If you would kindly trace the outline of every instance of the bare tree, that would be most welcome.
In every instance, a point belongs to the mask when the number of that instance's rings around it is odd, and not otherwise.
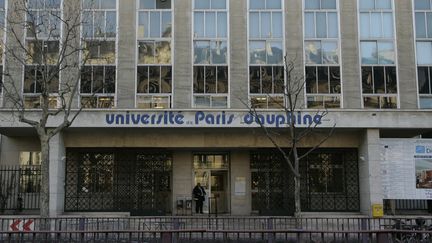
[[[81,0],[10,0],[8,8],[8,16],[5,23],[6,42],[3,44],[6,63],[4,69],[2,86],[4,102],[4,108],[11,109],[13,117],[18,121],[32,127],[39,137],[41,149],[41,172],[40,213],[41,217],[49,217],[49,168],[50,140],[73,123],[80,113],[81,109],[77,104],[77,95],[79,91],[80,79],[84,65],[89,57],[89,52],[82,48],[83,38],[80,34],[80,28],[84,23],[81,16]]]
[[[286,84],[278,84],[283,87],[283,97],[284,103],[282,103],[271,96],[268,96],[272,103],[277,104],[279,110],[285,114],[287,118],[285,126],[281,126],[277,131],[265,124],[263,117],[260,113],[255,104],[247,104],[250,115],[254,118],[254,122],[258,124],[265,135],[279,152],[294,177],[294,197],[295,209],[294,216],[297,218],[301,217],[301,200],[300,196],[301,186],[301,175],[299,169],[299,165],[302,159],[306,158],[310,154],[319,148],[324,142],[330,138],[334,131],[335,123],[312,147],[307,149],[304,153],[299,154],[299,148],[304,140],[313,135],[320,132],[317,128],[321,125],[322,120],[329,112],[325,109],[322,111],[318,110],[310,117],[305,127],[298,124],[298,116],[300,111],[305,108],[303,99],[304,95],[304,88],[306,84],[305,76],[296,71],[295,60],[288,60],[287,55],[284,58],[284,69],[286,77]],[[288,143],[288,149],[285,148],[285,143]],[[288,136],[284,135],[288,132]]]

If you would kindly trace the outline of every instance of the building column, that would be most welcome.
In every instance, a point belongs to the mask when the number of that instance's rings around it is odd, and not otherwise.
[[[49,181],[50,185],[49,191],[50,195],[49,206],[49,217],[55,217],[62,214],[64,211],[64,204],[65,192],[64,188],[65,178],[65,172],[66,152],[62,134],[60,133],[51,138],[49,143],[50,147],[49,162],[49,174],[50,176]]]
[[[193,186],[192,169],[192,155],[190,151],[174,151],[173,156],[173,169],[172,173],[173,177],[172,184],[173,188],[172,193],[173,193],[172,204],[173,205],[172,209],[173,215],[189,214],[191,211],[186,210],[186,204],[183,205],[183,210],[177,210],[176,204],[176,200],[185,200],[192,200],[192,190]]]
[[[230,169],[231,183],[231,215],[250,215],[252,210],[251,191],[251,183],[250,160],[249,151],[231,151],[231,165]]]
[[[383,196],[381,179],[380,156],[381,156],[380,145],[379,129],[367,129],[364,133],[362,141],[359,150],[359,176],[360,198],[360,212],[366,215],[372,216],[372,204],[383,204]]]

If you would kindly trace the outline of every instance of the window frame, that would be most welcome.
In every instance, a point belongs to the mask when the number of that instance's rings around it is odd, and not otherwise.
[[[302,17],[303,23],[306,23],[306,13],[314,13],[314,37],[306,37],[306,24],[303,24],[303,70],[303,74],[305,79],[304,88],[304,102],[306,109],[316,109],[316,107],[310,108],[308,105],[309,98],[322,98],[322,108],[318,108],[319,109],[344,109],[344,104],[343,93],[344,87],[343,83],[342,52],[341,23],[340,4],[340,0],[335,0],[336,4],[335,9],[325,8],[321,7],[322,0],[319,0],[320,7],[316,9],[306,9],[306,0],[302,0]],[[329,70],[333,67],[339,68],[340,93],[331,93],[330,76],[328,76],[328,92],[324,93],[323,92],[311,93],[307,93],[306,72],[306,67],[316,68],[316,81],[318,85],[318,67],[325,67]],[[321,63],[308,63],[306,59],[307,42],[320,42],[321,48],[322,51],[322,43],[335,43],[337,46],[338,63],[323,63],[324,53],[321,51]],[[317,37],[316,13],[326,13],[326,37]],[[329,31],[328,18],[329,13],[336,13],[337,21],[337,37],[329,37]],[[330,107],[326,108],[325,100],[329,98],[335,98],[339,100],[339,108],[334,108]]]
[[[175,96],[174,89],[174,51],[175,39],[174,32],[175,34],[174,7],[174,0],[171,0],[170,8],[157,8],[157,6],[151,9],[149,8],[140,8],[140,0],[136,0],[136,28],[135,53],[135,79],[134,86],[135,84],[134,107],[139,109],[140,99],[147,99],[151,100],[150,103],[144,103],[151,106],[156,105],[160,103],[166,103],[164,102],[158,102],[157,99],[168,99],[168,108],[160,107],[144,108],[153,110],[162,109],[173,109],[175,105],[173,101]],[[160,93],[138,93],[138,89],[139,79],[138,71],[140,67],[159,67],[160,70],[163,67],[171,67],[171,89],[170,93],[162,92],[162,87],[161,73],[159,73],[159,82]],[[154,12],[163,13],[168,12],[171,16],[171,37],[165,37],[161,36],[159,37],[150,37],[152,36],[144,37],[140,37],[139,32],[139,17],[141,12]],[[154,46],[158,42],[170,42],[170,53],[171,51],[170,63],[163,63],[141,64],[139,58],[139,44],[142,42],[152,42]],[[159,27],[162,31],[162,13],[160,16],[160,25]],[[150,87],[150,81],[148,77],[148,84]],[[149,25],[152,23],[149,21]],[[150,15],[148,17],[150,20]]]
[[[5,48],[1,47],[3,48],[0,48],[1,53],[0,78],[0,108],[3,107],[4,92],[3,89],[4,76],[5,52]],[[0,26],[0,28],[2,28],[3,35],[1,37],[1,42],[0,44],[4,45],[6,42],[6,31],[8,27],[7,18],[8,20],[8,1],[10,0],[4,0],[4,4],[3,8],[0,8],[0,12],[4,12],[4,26]]]
[[[94,64],[82,63],[83,60],[84,50],[79,52],[80,67],[81,73],[85,66],[88,67],[102,66],[103,67],[115,67],[115,82],[114,86],[115,90],[115,93],[103,94],[90,94],[90,95],[81,93],[81,77],[80,77],[78,93],[78,107],[88,110],[94,110],[113,109],[117,107],[118,89],[118,55],[119,25],[119,0],[115,0],[116,5],[116,9],[106,8],[100,8],[90,9],[89,11],[93,12],[92,16],[93,20],[93,29],[94,27],[94,12],[101,12],[114,11],[115,9],[116,15],[116,26],[115,37],[107,37],[105,32],[105,37],[88,37],[84,36],[84,26],[82,23],[80,26],[80,45],[83,46],[86,41],[115,41],[115,47],[114,49],[115,53],[115,58],[114,63],[110,64]],[[96,98],[96,107],[83,107],[82,102],[82,98]],[[98,107],[100,100],[105,98],[112,98],[112,107],[108,108]],[[84,3],[85,0],[80,0],[81,21],[83,18],[83,13],[85,12]],[[104,23],[106,28],[106,12],[105,15],[105,19]]]
[[[357,18],[358,26],[357,24],[358,44],[358,57],[360,70],[359,74],[359,78],[360,90],[359,90],[361,101],[361,109],[394,110],[400,109],[400,96],[399,77],[398,52],[398,48],[396,25],[396,21],[395,0],[390,0],[391,5],[391,9],[376,8],[376,0],[374,0],[375,8],[371,9],[360,9],[360,0],[356,0],[357,8]],[[396,83],[397,93],[384,93],[380,94],[370,93],[363,93],[363,81],[362,68],[365,67],[395,67],[396,75]],[[375,37],[361,38],[361,21],[360,17],[361,13],[369,13],[369,17],[373,13],[381,13],[381,19],[383,19],[383,13],[392,13],[392,28],[393,37]],[[363,42],[376,42],[378,47],[378,42],[389,42],[393,43],[394,51],[394,64],[379,64],[379,59],[377,64],[362,64],[362,56],[361,43]],[[381,108],[381,99],[385,98],[396,98],[396,108]],[[374,98],[378,97],[379,104],[380,108],[369,108],[365,106],[365,98]],[[369,20],[369,26],[371,24]]]
[[[257,107],[255,109],[262,110],[277,109],[269,105],[269,104],[278,100],[279,99],[283,100],[283,103],[279,105],[279,103],[273,103],[277,106],[286,106],[285,98],[283,93],[250,93],[251,86],[251,82],[250,67],[271,67],[272,69],[275,67],[280,67],[285,68],[284,61],[283,57],[286,56],[286,39],[285,19],[286,15],[285,10],[285,1],[281,0],[281,8],[267,8],[267,0],[264,1],[265,8],[251,8],[251,0],[247,0],[246,7],[247,14],[246,18],[247,38],[246,48],[247,52],[247,81],[248,103],[252,105],[254,99],[259,104],[260,104],[259,100],[266,101],[260,103],[262,104],[266,103],[265,108]],[[259,17],[263,13],[270,13],[271,26],[273,26],[272,22],[273,20],[273,13],[281,13],[282,21],[281,25],[282,31],[282,37],[250,37],[250,24],[251,19],[250,14],[253,13],[259,13]],[[268,42],[275,42],[282,43],[282,59],[281,64],[271,64],[267,63],[263,64],[251,64],[251,57],[250,53],[251,44],[249,43],[254,42],[264,41],[266,46]],[[284,84],[286,86],[287,78],[284,72]],[[260,35],[262,35],[261,31],[261,21],[260,24]],[[275,80],[274,80],[272,76],[272,87]],[[266,63],[267,61],[267,54],[266,56]],[[261,20],[261,17],[258,18]]]
[[[231,80],[231,54],[230,31],[230,0],[225,0],[225,8],[212,8],[212,0],[209,1],[211,7],[207,8],[195,8],[195,0],[192,0],[191,17],[191,55],[192,72],[191,75],[191,108],[210,109],[229,109],[231,106],[231,86],[230,88]],[[219,92],[211,93],[194,93],[194,70],[196,66],[211,67],[227,67],[228,76],[227,83],[227,93],[217,93]],[[206,64],[195,64],[195,42],[201,42],[208,41],[210,44],[210,49],[213,42],[225,42],[227,47],[227,51],[226,62],[225,64],[210,63]],[[195,28],[195,16],[196,12],[204,12],[204,20],[207,13],[215,13],[215,37],[209,37],[205,36],[201,37],[196,37],[194,32]],[[218,13],[226,13],[226,37],[218,37],[218,24],[217,17]],[[226,107],[213,107],[213,100],[222,97],[226,97]],[[206,98],[209,97],[209,106],[200,106],[195,103],[197,98]],[[205,20],[204,22],[204,34],[206,32]]]
[[[42,100],[41,93],[24,93],[25,85],[25,81],[26,67],[41,67],[37,64],[27,63],[22,66],[22,84],[21,82],[22,99],[24,106],[26,110],[40,110],[40,104]],[[63,36],[64,26],[61,20],[59,20],[60,28],[58,37],[50,36],[49,37],[37,36],[36,37],[28,36],[28,31],[26,27],[23,34],[24,38],[24,43],[27,47],[28,42],[33,41],[58,41],[59,50],[58,48],[59,55],[62,48],[62,42]],[[42,11],[54,11],[58,10],[63,19],[64,15],[64,0],[60,0],[60,9],[52,8],[41,8],[29,9],[29,11],[37,11],[38,13]],[[56,104],[49,108],[58,108],[60,104],[59,99],[59,93],[57,92],[56,93],[50,93],[50,102],[55,100]],[[39,103],[38,107],[32,107],[26,106],[27,100],[31,102],[36,100],[39,96]],[[61,76],[62,72],[59,69],[58,78],[58,87],[57,91],[59,90],[61,83]],[[28,17],[27,13],[23,20],[27,23]],[[42,68],[48,66],[48,64],[42,64]],[[43,0],[45,5],[48,0]],[[7,0],[5,0],[5,4],[7,4]],[[36,80],[33,81],[36,82]]]

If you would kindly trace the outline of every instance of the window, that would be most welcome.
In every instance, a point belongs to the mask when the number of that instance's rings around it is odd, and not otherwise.
[[[285,74],[283,62],[284,51],[283,10],[282,1],[278,0],[249,0],[249,9],[248,13],[249,35],[248,41],[249,47],[249,96],[251,104],[254,108],[280,108],[284,103],[283,92],[284,94]]]
[[[41,188],[41,175],[40,171],[41,159],[41,152],[20,152],[19,158],[20,166],[20,183],[19,193],[39,193]]]
[[[422,109],[431,109],[432,107],[431,73],[432,65],[432,6],[430,0],[414,0],[415,23],[416,43],[417,74],[418,85],[419,101],[419,107]]]
[[[306,101],[307,108],[341,108],[341,86],[340,63],[340,49],[338,15],[338,0],[304,0],[304,4],[305,8],[304,13],[304,41],[305,63],[306,93]]]
[[[117,27],[117,0],[82,0],[82,6],[83,10],[82,15],[82,45],[83,45],[81,74],[80,93],[80,103],[82,108],[111,108],[115,107],[116,82],[116,60],[117,56],[116,49]]]
[[[137,35],[138,55],[136,98],[136,108],[154,109],[161,108],[165,109],[171,108],[172,98],[172,48],[173,44],[172,37],[172,15],[171,0],[138,0],[138,31]]]
[[[194,18],[193,41],[193,107],[200,108],[227,108],[229,105],[228,101],[229,83],[229,77],[228,58],[229,54],[228,29],[228,19],[227,15],[228,5],[226,0],[194,0],[194,9],[193,14]]]
[[[28,0],[27,5],[28,10],[26,15],[25,48],[27,53],[26,64],[24,68],[23,95],[24,107],[29,109],[40,108],[43,101],[41,93],[48,94],[49,98],[48,105],[49,108],[56,108],[58,104],[59,76],[60,74],[58,65],[59,61],[61,22],[61,0]]]
[[[398,94],[397,85],[396,57],[393,15],[393,4],[392,0],[359,0],[360,42],[361,62],[362,84],[362,96],[364,108],[386,109],[394,109],[398,107],[398,102],[397,98]]]

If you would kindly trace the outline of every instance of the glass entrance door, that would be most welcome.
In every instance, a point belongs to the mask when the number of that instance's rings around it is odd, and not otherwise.
[[[203,212],[212,214],[219,213],[229,213],[229,177],[228,154],[194,154],[194,186],[199,183],[205,189],[206,197],[203,206]]]

